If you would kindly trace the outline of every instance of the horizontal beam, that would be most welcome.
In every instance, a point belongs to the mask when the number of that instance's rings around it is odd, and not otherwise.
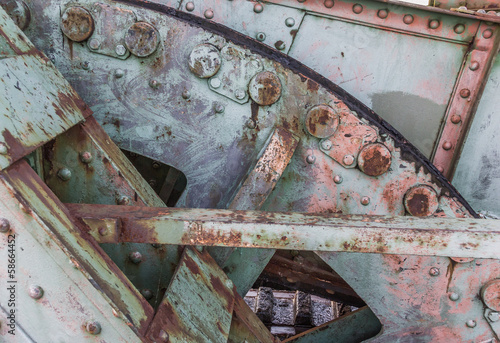
[[[500,221],[491,219],[399,217],[384,216],[288,213],[207,209],[190,209],[160,208],[106,205],[67,204],[68,208],[76,218],[80,218],[89,226],[90,234],[100,243],[120,243],[124,242],[211,246],[266,248],[296,250],[343,252],[354,252],[434,256],[443,256],[500,259]]]

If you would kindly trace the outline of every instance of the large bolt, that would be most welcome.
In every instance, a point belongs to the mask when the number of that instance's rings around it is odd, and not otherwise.
[[[146,57],[150,55],[156,51],[160,40],[159,34],[155,27],[148,23],[144,22],[136,22],[129,27],[125,35],[125,44],[128,50],[134,55],[138,57]]]
[[[361,170],[367,175],[372,176],[378,176],[383,174],[387,172],[391,165],[391,153],[389,149],[384,145],[380,143],[366,144],[361,150],[358,156],[358,165]]]
[[[327,105],[318,105],[311,108],[308,112],[305,121],[305,125],[308,132],[313,136],[319,138],[326,138],[332,136],[335,132],[339,124],[339,117],[335,110],[331,107]]]
[[[93,335],[98,335],[101,331],[101,326],[99,322],[95,321],[89,321],[88,323],[87,321],[86,328],[87,332]]]
[[[60,179],[64,181],[68,181],[71,177],[72,176],[71,171],[67,168],[63,168],[59,170],[57,174]]]
[[[404,205],[408,213],[413,216],[430,216],[434,214],[438,207],[438,197],[436,191],[432,187],[425,185],[420,185],[412,188],[405,194],[404,199]]]
[[[262,106],[266,106],[271,105],[278,101],[281,95],[281,88],[282,88],[280,80],[278,76],[271,72],[267,71],[263,71],[254,76],[251,80],[248,87],[249,94],[253,101]]]
[[[10,222],[6,219],[4,218],[0,218],[0,231],[1,233],[5,233],[9,231],[10,229]]]
[[[219,71],[221,64],[221,58],[219,50],[214,46],[210,44],[200,44],[195,47],[191,52],[189,58],[189,68],[194,74],[200,78],[209,78],[215,75]]]
[[[432,267],[431,269],[430,267],[429,273],[430,275],[436,277],[434,276],[439,276],[440,274],[440,270],[436,267]]]
[[[44,292],[42,288],[42,287],[35,285],[31,285],[29,288],[29,296],[34,299],[39,299],[43,297]]]
[[[73,6],[66,9],[61,18],[61,29],[65,36],[71,40],[77,42],[81,42],[87,40],[92,34],[94,30],[94,21],[92,16],[89,11],[81,7]],[[98,49],[98,44],[95,48],[91,46],[92,49]],[[98,42],[97,40],[94,41]]]
[[[500,279],[489,280],[482,288],[481,291],[481,297],[485,305],[492,310],[496,312],[500,312]]]
[[[138,264],[142,262],[142,254],[140,252],[136,251],[129,253],[129,257],[130,261],[134,263],[134,264]]]
[[[27,28],[31,20],[31,16],[29,8],[24,1],[18,0],[4,0],[0,1],[0,5],[20,29],[23,30]]]

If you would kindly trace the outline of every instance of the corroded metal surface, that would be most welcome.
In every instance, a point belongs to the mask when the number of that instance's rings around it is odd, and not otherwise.
[[[61,29],[64,34],[71,40],[77,42],[81,42],[87,40],[92,34],[94,30],[94,21],[89,11],[81,7],[75,6],[68,8],[63,14],[61,18]]]

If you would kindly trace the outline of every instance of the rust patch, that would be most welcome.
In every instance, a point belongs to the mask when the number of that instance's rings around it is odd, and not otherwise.
[[[358,157],[358,163],[359,167],[366,175],[373,176],[378,176],[384,174],[390,168],[391,164],[391,154],[389,150],[383,145],[379,143],[369,144],[363,147]]]
[[[436,192],[432,188],[424,185],[415,187],[409,190],[405,196],[404,203],[406,210],[413,216],[419,216],[419,217],[432,215],[437,210],[438,206],[438,200]]]
[[[184,257],[184,262],[186,266],[193,274],[197,274],[200,275],[201,273],[201,271],[195,261],[192,259],[191,259],[186,253]]]
[[[311,92],[317,92],[319,89],[319,84],[310,79],[307,79],[306,86],[307,84],[307,90]]]

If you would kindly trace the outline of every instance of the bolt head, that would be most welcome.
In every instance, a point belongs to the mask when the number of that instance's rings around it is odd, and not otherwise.
[[[214,107],[215,112],[221,114],[219,113],[223,113],[225,110],[225,106],[223,104],[217,103],[216,103]]]
[[[68,181],[71,177],[72,176],[71,171],[67,168],[63,168],[59,170],[57,175],[58,175],[59,178],[64,181]]]
[[[195,8],[195,6],[193,2],[190,2],[186,3],[186,10],[190,12],[192,12]]]
[[[472,328],[476,327],[477,324],[475,320],[469,320],[466,322],[466,326],[470,328]]]
[[[255,4],[253,9],[255,13],[261,13],[263,10],[263,5],[259,3],[257,3]]]
[[[460,91],[460,96],[463,98],[468,98],[471,94],[470,90],[466,88],[465,88]]]
[[[458,296],[460,295],[454,292],[452,292],[451,294],[450,292],[449,298],[451,301],[455,301],[459,300],[460,297]]]
[[[214,13],[212,9],[207,9],[204,13],[205,18],[210,19],[212,19],[214,17]]]
[[[154,80],[150,80],[149,85],[150,87],[154,89],[158,89],[160,85],[158,81]]]
[[[160,163],[159,163],[155,161],[155,162],[152,163],[152,167],[153,169],[157,169],[160,168]]]
[[[101,331],[101,326],[99,322],[95,321],[89,321],[88,323],[87,321],[86,328],[87,332],[93,335],[98,335]]]
[[[88,45],[92,50],[96,50],[99,49],[100,45],[100,43],[98,39],[94,38],[89,41]]]
[[[250,98],[258,104],[262,106],[268,106],[273,104],[278,101],[281,96],[282,87],[281,82],[277,75],[269,71],[264,71],[255,75],[250,81],[248,85],[248,91]]]
[[[498,322],[496,321],[500,320],[500,314],[497,312],[492,311],[490,312],[489,312],[487,316],[490,321],[493,322]]]
[[[432,267],[431,269],[430,267],[429,274],[432,276],[439,276],[440,274],[440,270],[438,268],[434,267]]]
[[[126,50],[125,46],[120,44],[121,45],[117,45],[115,49],[115,53],[119,56],[123,56],[125,55],[127,50]]]
[[[120,205],[129,205],[131,203],[131,199],[129,197],[125,196],[120,196],[117,200],[117,204]]]
[[[327,139],[321,142],[321,148],[325,150],[330,150],[332,147],[332,142],[329,140]]]
[[[342,183],[343,179],[342,176],[338,175],[335,175],[333,179],[333,181],[337,184],[338,184]]]
[[[266,37],[265,33],[261,32],[260,32],[256,34],[256,38],[257,40],[262,42],[263,41],[267,38]]]
[[[149,300],[153,298],[153,292],[149,289],[143,289],[142,288],[141,293],[146,300]]]
[[[353,4],[353,9],[352,9],[354,13],[359,14],[363,11],[363,6],[360,4],[355,4],[354,6]]]
[[[334,1],[332,0],[325,0],[324,2],[324,6],[327,8],[332,8],[334,5]]]
[[[168,333],[163,330],[160,330],[158,337],[158,339],[160,342],[164,342],[164,343],[169,341],[169,337]]]
[[[248,119],[246,123],[246,126],[250,129],[254,129],[256,128],[256,124],[255,120],[251,119]]]
[[[343,159],[343,163],[347,166],[349,166],[353,164],[355,160],[354,156],[352,155],[345,155]]]
[[[0,218],[0,231],[1,233],[5,233],[9,231],[10,229],[10,222],[6,219],[4,218]]]
[[[276,49],[280,50],[284,50],[286,47],[286,43],[282,41],[277,41],[275,44]]]
[[[360,203],[361,201],[361,204],[365,206],[369,205],[370,201],[370,198],[365,196],[366,197],[362,197]]]
[[[187,90],[184,90],[182,94],[182,98],[187,100],[188,99],[191,97],[191,93]]]
[[[120,69],[116,69],[114,73],[114,76],[117,78],[119,78],[123,77],[125,73],[124,70]]]
[[[0,153],[1,155],[5,155],[9,152],[8,151],[7,147],[5,143],[0,142]]]
[[[295,24],[295,20],[292,18],[290,17],[285,20],[285,25],[288,27],[293,27]]]
[[[82,64],[82,68],[85,70],[89,70],[90,68],[90,63],[87,61],[86,61]]]
[[[239,100],[243,100],[245,97],[246,92],[242,89],[236,89],[234,93],[235,97]]]
[[[134,263],[134,264],[138,264],[142,262],[142,258],[143,258],[141,253],[137,251],[136,251],[129,253],[129,257],[130,261]]]
[[[316,157],[313,155],[308,155],[306,158],[306,162],[309,164],[314,164],[316,160]]]
[[[414,18],[413,15],[408,14],[403,17],[403,22],[408,25],[412,24],[414,22]]]
[[[221,86],[221,82],[220,79],[216,78],[212,78],[211,80],[210,78],[210,86],[215,89],[219,88]]]
[[[43,289],[39,286],[35,285],[31,285],[29,288],[29,296],[32,298],[37,300],[43,297],[44,292]]]
[[[92,162],[93,158],[92,154],[88,151],[85,151],[80,153],[80,159],[83,163],[87,164]]]

